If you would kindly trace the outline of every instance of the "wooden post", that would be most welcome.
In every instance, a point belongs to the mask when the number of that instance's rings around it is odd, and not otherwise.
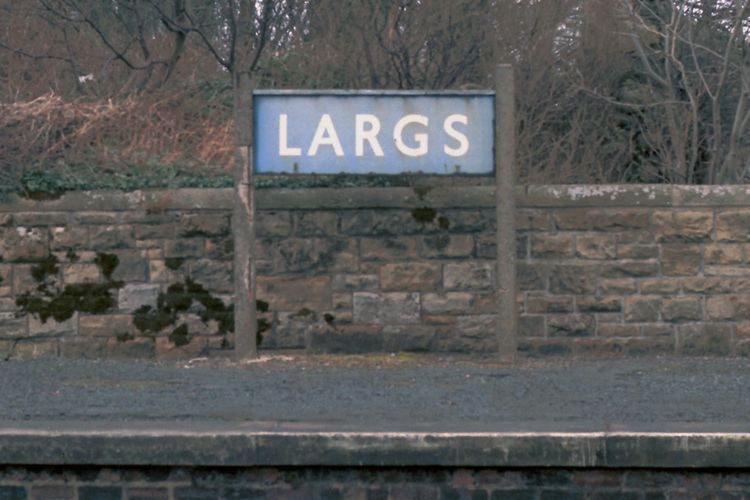
[[[516,156],[515,89],[513,66],[508,64],[497,65],[495,76],[495,164],[496,184],[497,264],[496,287],[498,303],[497,312],[498,316],[497,327],[498,346],[501,357],[515,360],[517,349],[516,263],[515,194]]]
[[[253,89],[249,73],[240,73],[235,75],[234,88],[235,152],[235,190],[232,222],[234,246],[234,278],[235,282],[234,311],[235,354],[238,359],[257,356],[256,328],[255,269],[255,230],[254,226],[255,212],[253,188],[253,103],[252,99]]]

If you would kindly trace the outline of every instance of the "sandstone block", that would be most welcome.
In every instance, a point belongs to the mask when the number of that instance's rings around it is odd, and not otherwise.
[[[131,312],[136,310],[143,306],[150,306],[156,309],[158,295],[161,287],[157,284],[127,284],[118,291],[118,306],[119,310],[124,311]]]
[[[335,274],[333,280],[332,289],[337,292],[348,291],[370,291],[377,290],[379,283],[379,276],[376,274]]]
[[[750,319],[750,295],[716,295],[706,297],[706,310],[708,317],[713,320],[743,320]]]
[[[351,311],[352,307],[352,293],[332,293],[332,310],[337,312],[342,311]]]
[[[439,289],[441,280],[441,265],[436,263],[420,262],[410,262],[406,263],[384,264],[380,269],[380,282],[382,290],[391,291],[429,291]]]
[[[195,237],[210,237],[225,236],[230,233],[230,219],[228,215],[210,214],[188,214],[181,217],[177,231],[178,237],[186,238]]]
[[[698,273],[701,267],[702,261],[702,250],[700,246],[694,245],[663,245],[661,263],[662,273],[667,276],[692,276]]]
[[[601,337],[616,337],[623,338],[636,337],[640,336],[640,327],[637,325],[629,324],[607,323],[598,325],[597,334]]]
[[[710,355],[726,356],[731,354],[732,330],[731,325],[721,324],[712,324],[708,324],[686,325],[678,327],[678,345],[681,353],[687,355],[695,356]]]
[[[49,255],[49,237],[48,230],[44,228],[8,227],[0,227],[0,259],[7,262],[20,261],[34,261],[41,260]]]
[[[554,212],[554,221],[557,228],[561,230],[581,231],[590,229],[592,220],[591,217],[591,210],[587,209],[571,208],[573,209],[559,209]]]
[[[306,335],[309,330],[319,322],[316,313],[301,315],[296,312],[283,312],[277,314],[277,319],[271,331],[263,332],[263,340],[261,344],[262,348],[280,348],[291,349],[304,348],[306,343]]]
[[[85,227],[77,226],[62,226],[58,227],[54,227],[50,229],[51,234],[50,247],[53,251],[71,249],[86,248],[88,244],[88,231]]]
[[[353,239],[333,238],[310,238],[306,239],[294,238],[290,238],[277,242],[272,249],[275,269],[279,272],[307,272],[336,271],[353,272],[357,271],[358,263],[356,243]]]
[[[621,261],[605,265],[601,268],[601,276],[604,278],[626,278],[630,277],[637,278],[642,278],[656,276],[659,274],[659,263],[655,261]]]
[[[59,342],[56,338],[52,340],[45,340],[23,341],[16,344],[10,359],[15,360],[24,360],[42,358],[57,357],[59,350]]]
[[[444,293],[426,293],[422,295],[421,300],[422,309],[425,314],[436,315],[441,315],[446,314],[450,315],[459,314],[468,314],[474,305],[474,295],[467,292],[446,292]]]
[[[617,249],[617,258],[622,259],[640,260],[657,259],[659,256],[659,245],[637,244],[620,244]]]
[[[423,232],[429,229],[437,229],[432,227],[428,228],[426,224],[420,224],[408,210],[358,210],[341,213],[341,233],[348,235],[362,235],[393,236],[413,234]]]
[[[625,314],[624,318],[626,322],[655,322],[659,320],[659,315],[661,307],[661,298],[648,296],[634,296],[625,298]]]
[[[531,295],[527,298],[526,303],[525,312],[530,314],[547,313],[561,313],[572,312],[574,308],[573,298],[566,296],[533,296]]]
[[[142,282],[147,280],[148,264],[147,259],[141,255],[141,251],[114,251],[118,258],[118,264],[111,276],[112,280],[118,280],[128,282]]]
[[[78,313],[74,313],[72,317],[66,320],[59,322],[52,318],[48,318],[44,323],[34,315],[29,315],[28,321],[29,333],[29,337],[48,337],[68,335],[76,335],[78,330]]]
[[[549,231],[554,229],[554,222],[550,213],[546,211],[529,209],[522,209],[517,211],[516,216],[516,226],[517,230],[522,231],[532,230],[539,231]]]
[[[119,221],[118,212],[76,212],[72,214],[72,220],[74,224],[89,225],[116,225]]]
[[[654,212],[653,217],[653,229],[659,242],[686,242],[705,241],[710,240],[713,227],[713,213],[709,210],[697,211],[699,210],[659,210]]]
[[[107,351],[107,338],[62,338],[59,342],[60,357],[75,359],[102,359],[106,357]]]
[[[737,210],[726,210],[718,212],[716,216],[716,237],[717,241],[737,241],[741,242],[750,240],[750,209],[739,209]]]
[[[591,220],[591,228],[596,231],[618,231],[642,229],[648,228],[650,224],[650,214],[648,209],[608,209],[604,210],[598,210],[588,213]]]
[[[319,328],[313,329],[310,333],[310,349],[314,352],[339,353],[351,353],[374,352],[383,351],[383,343],[382,326],[378,325],[342,325],[335,328]]]
[[[451,232],[460,233],[495,232],[495,213],[494,209],[471,210],[467,209],[465,210],[449,210],[442,212],[449,223],[449,228]]]
[[[590,266],[568,265],[560,265],[553,268],[550,272],[549,280],[551,293],[563,295],[566,294],[591,294],[595,293],[597,285],[597,269]]]
[[[699,321],[703,319],[703,307],[701,297],[691,296],[684,297],[664,298],[662,302],[662,320],[669,322],[676,322]]]
[[[705,254],[704,256],[705,264],[710,265],[725,265],[740,264],[745,262],[745,252],[744,245],[725,243],[717,243],[715,244],[709,244],[705,246]]]
[[[491,288],[493,284],[494,266],[492,263],[480,262],[463,262],[461,263],[449,263],[444,265],[443,272],[443,287],[446,289],[472,289],[479,290]]]
[[[441,327],[437,327],[433,345],[437,351],[456,352],[494,353],[498,350],[496,324],[497,319],[495,315],[477,315],[473,316],[458,316],[455,325]]]
[[[476,256],[481,259],[497,259],[496,233],[481,233],[475,236]],[[517,234],[516,245],[516,255],[518,259],[526,259],[528,256],[528,243],[529,239],[527,235],[521,234]]]
[[[327,276],[305,277],[274,277],[262,276],[257,278],[257,292],[258,298],[269,303],[269,311],[296,311],[305,308],[315,311],[329,310],[331,306],[331,278]]]
[[[547,326],[549,337],[586,337],[595,335],[595,316],[586,314],[569,314],[565,315],[552,315],[547,318]]]
[[[140,241],[147,240],[157,240],[170,239],[175,237],[175,224],[170,222],[171,223],[147,224],[137,224],[133,226],[134,235],[136,239]]]
[[[616,254],[616,248],[615,241],[612,237],[599,235],[585,235],[576,237],[576,256],[583,259],[602,260],[615,258]]]
[[[192,258],[201,257],[203,254],[204,240],[200,238],[182,238],[184,239],[166,240],[164,248],[165,252],[164,255],[168,258]]]
[[[472,235],[462,234],[438,234],[423,237],[422,242],[422,256],[429,258],[447,258],[470,257],[474,251],[474,239]]]
[[[418,323],[420,307],[419,300],[419,293],[409,293],[397,292],[378,294],[366,292],[354,292],[353,297],[353,319],[355,323],[374,324],[411,324]]]
[[[415,325],[411,326],[395,325],[385,325],[382,330],[383,342],[383,350],[390,352],[413,352],[426,351],[430,350],[435,334],[435,327],[427,325]]]
[[[258,211],[256,223],[256,234],[260,237],[282,237],[289,236],[292,231],[292,223],[290,213],[285,211],[280,212],[266,211]]]
[[[735,265],[704,265],[704,274],[707,276],[740,277],[750,277],[750,267],[742,267]]]
[[[17,264],[13,266],[13,294],[16,296],[20,295],[24,293],[29,293],[35,291],[38,285],[39,285],[33,277],[31,273],[31,265],[23,264]]]
[[[651,278],[649,279],[645,279],[640,282],[640,294],[674,295],[678,294],[682,287],[682,280],[673,278]]]
[[[561,356],[573,353],[573,343],[567,339],[550,339],[533,338],[529,339],[523,339],[518,345],[518,352],[531,358],[536,358],[550,356]]]
[[[15,223],[18,226],[32,227],[37,226],[64,226],[68,224],[68,214],[64,212],[18,212],[13,215]]]
[[[366,238],[360,239],[360,256],[363,261],[383,261],[408,260],[418,258],[419,252],[419,240],[415,237],[396,237]]]
[[[12,266],[7,264],[0,264],[0,297],[8,296],[11,295],[12,287],[12,283],[11,274]]]
[[[155,353],[155,343],[153,339],[142,337],[124,341],[113,337],[108,339],[105,347],[107,357],[125,359],[150,359],[154,357]]]
[[[599,290],[601,294],[606,295],[612,294],[627,295],[637,293],[638,286],[636,280],[625,278],[620,279],[604,279],[600,280]]]
[[[655,323],[653,324],[645,324],[640,326],[641,330],[641,336],[646,337],[668,337],[672,340],[675,334],[675,325],[671,324],[661,323]]]
[[[545,290],[547,287],[547,266],[543,264],[531,263],[517,262],[516,271],[516,282],[518,289],[522,291],[537,290]]]
[[[152,283],[172,283],[183,280],[188,268],[185,264],[176,270],[170,269],[166,264],[165,260],[150,260],[148,263],[148,281]]]
[[[112,314],[108,315],[81,315],[79,319],[79,335],[89,337],[111,337],[126,333],[133,335],[137,333],[137,330],[133,324],[133,319],[132,315],[126,314]]]
[[[14,313],[3,313],[0,317],[0,339],[5,339],[20,338],[28,336],[28,326],[27,322],[28,320],[27,316],[16,318]]]
[[[619,245],[641,245],[650,246],[657,243],[657,239],[652,226],[643,230],[633,230],[616,233],[614,235]]]
[[[110,226],[89,226],[89,240],[90,248],[94,250],[108,250],[122,248],[133,248],[135,245],[135,239],[133,235],[133,228],[129,225],[114,225]]]
[[[229,237],[222,238],[221,236],[216,238],[205,240],[204,254],[207,258],[219,260],[233,260],[233,240]]]
[[[338,233],[338,216],[335,212],[325,211],[316,211],[308,212],[298,212],[294,214],[295,226],[295,234],[302,237],[313,236],[336,236]]]
[[[531,238],[531,254],[532,258],[571,258],[574,254],[573,236],[569,234],[534,234]]]
[[[579,312],[590,312],[603,313],[620,312],[622,309],[622,300],[618,297],[606,296],[602,297],[588,296],[576,297],[576,307]]]
[[[208,353],[208,338],[199,336],[192,336],[186,344],[178,346],[167,337],[156,337],[154,347],[156,358],[160,360],[170,360],[194,358],[204,356]]]
[[[684,293],[714,294],[719,293],[731,293],[742,290],[735,290],[733,286],[733,280],[729,279],[714,277],[687,277],[682,280]],[[750,290],[750,279],[747,279],[747,286]]]
[[[191,261],[189,265],[190,275],[192,280],[202,285],[208,290],[212,292],[230,292],[234,291],[233,263],[229,262],[220,262],[204,259],[195,261]]]
[[[545,337],[545,317],[542,315],[523,315],[518,318],[518,335],[521,337]]]
[[[95,264],[91,263],[77,263],[73,264],[67,264],[62,266],[63,280],[64,284],[83,283],[95,283],[100,281],[102,277],[99,267]]]

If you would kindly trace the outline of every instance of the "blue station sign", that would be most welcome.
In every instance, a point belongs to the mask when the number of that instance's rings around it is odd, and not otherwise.
[[[255,91],[254,96],[254,118],[255,170],[260,173],[336,174],[341,173],[366,174],[370,173],[385,174],[416,173],[448,175],[455,174],[489,174],[494,172],[494,92],[326,91]]]

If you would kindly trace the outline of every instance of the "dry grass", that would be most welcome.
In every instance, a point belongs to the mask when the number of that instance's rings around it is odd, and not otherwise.
[[[0,104],[0,157],[20,167],[51,161],[69,163],[96,162],[100,164],[139,163],[156,158],[159,162],[187,165],[229,167],[232,153],[232,124],[230,120],[222,120],[219,113],[206,114],[206,102],[201,103],[186,92],[176,92],[168,95],[141,96],[103,102],[94,102],[81,99],[66,100],[54,93],[49,93],[32,100]]]

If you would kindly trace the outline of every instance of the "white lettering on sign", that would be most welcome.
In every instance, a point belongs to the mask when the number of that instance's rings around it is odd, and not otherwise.
[[[405,128],[428,127],[430,121],[426,115],[410,114],[404,116],[397,121],[393,130],[393,139],[397,150],[408,157],[418,157],[427,155],[429,151],[429,135],[425,132],[414,132],[408,142],[404,140]],[[378,137],[381,130],[381,121],[377,116],[370,114],[356,114],[354,126],[354,150],[357,157],[365,156],[365,143],[376,157],[384,157],[384,152]],[[312,157],[316,156],[321,146],[330,146],[337,157],[344,157],[344,150],[330,114],[322,114],[312,140],[307,151],[307,156]],[[443,130],[452,139],[456,141],[455,145],[443,144],[443,152],[452,157],[464,156],[469,152],[470,142],[466,135],[455,128],[455,124],[468,125],[468,117],[463,114],[451,114],[443,121]],[[279,131],[279,157],[302,157],[302,148],[290,146],[288,128],[289,120],[288,115],[283,113],[278,115]]]
[[[428,154],[428,135],[425,133],[418,133],[414,134],[414,139],[418,145],[417,147],[411,147],[405,144],[403,140],[403,129],[408,125],[413,123],[427,127],[429,123],[428,118],[423,115],[411,114],[403,117],[395,124],[393,135],[396,147],[399,151],[407,156],[414,157],[422,156]]]
[[[460,123],[464,125],[468,125],[468,120],[465,115],[457,114],[452,115],[448,116],[444,122],[444,130],[450,137],[458,141],[459,145],[457,148],[452,148],[447,145],[444,145],[444,152],[453,157],[458,157],[463,156],[469,151],[469,142],[467,136],[453,128],[453,123]]]
[[[292,156],[301,156],[301,148],[292,148],[288,147],[288,114],[279,114],[279,155],[283,157]]]
[[[355,152],[356,156],[360,157],[364,155],[364,141],[368,142],[374,154],[379,157],[383,157],[384,153],[377,137],[381,127],[380,121],[375,115],[367,114],[357,114],[355,117]],[[365,129],[365,124],[369,125],[369,129]]]
[[[324,114],[321,118],[307,154],[310,156],[316,156],[319,146],[324,145],[329,145],[333,147],[336,155],[340,157],[344,155],[343,149],[335,129],[330,114]]]

